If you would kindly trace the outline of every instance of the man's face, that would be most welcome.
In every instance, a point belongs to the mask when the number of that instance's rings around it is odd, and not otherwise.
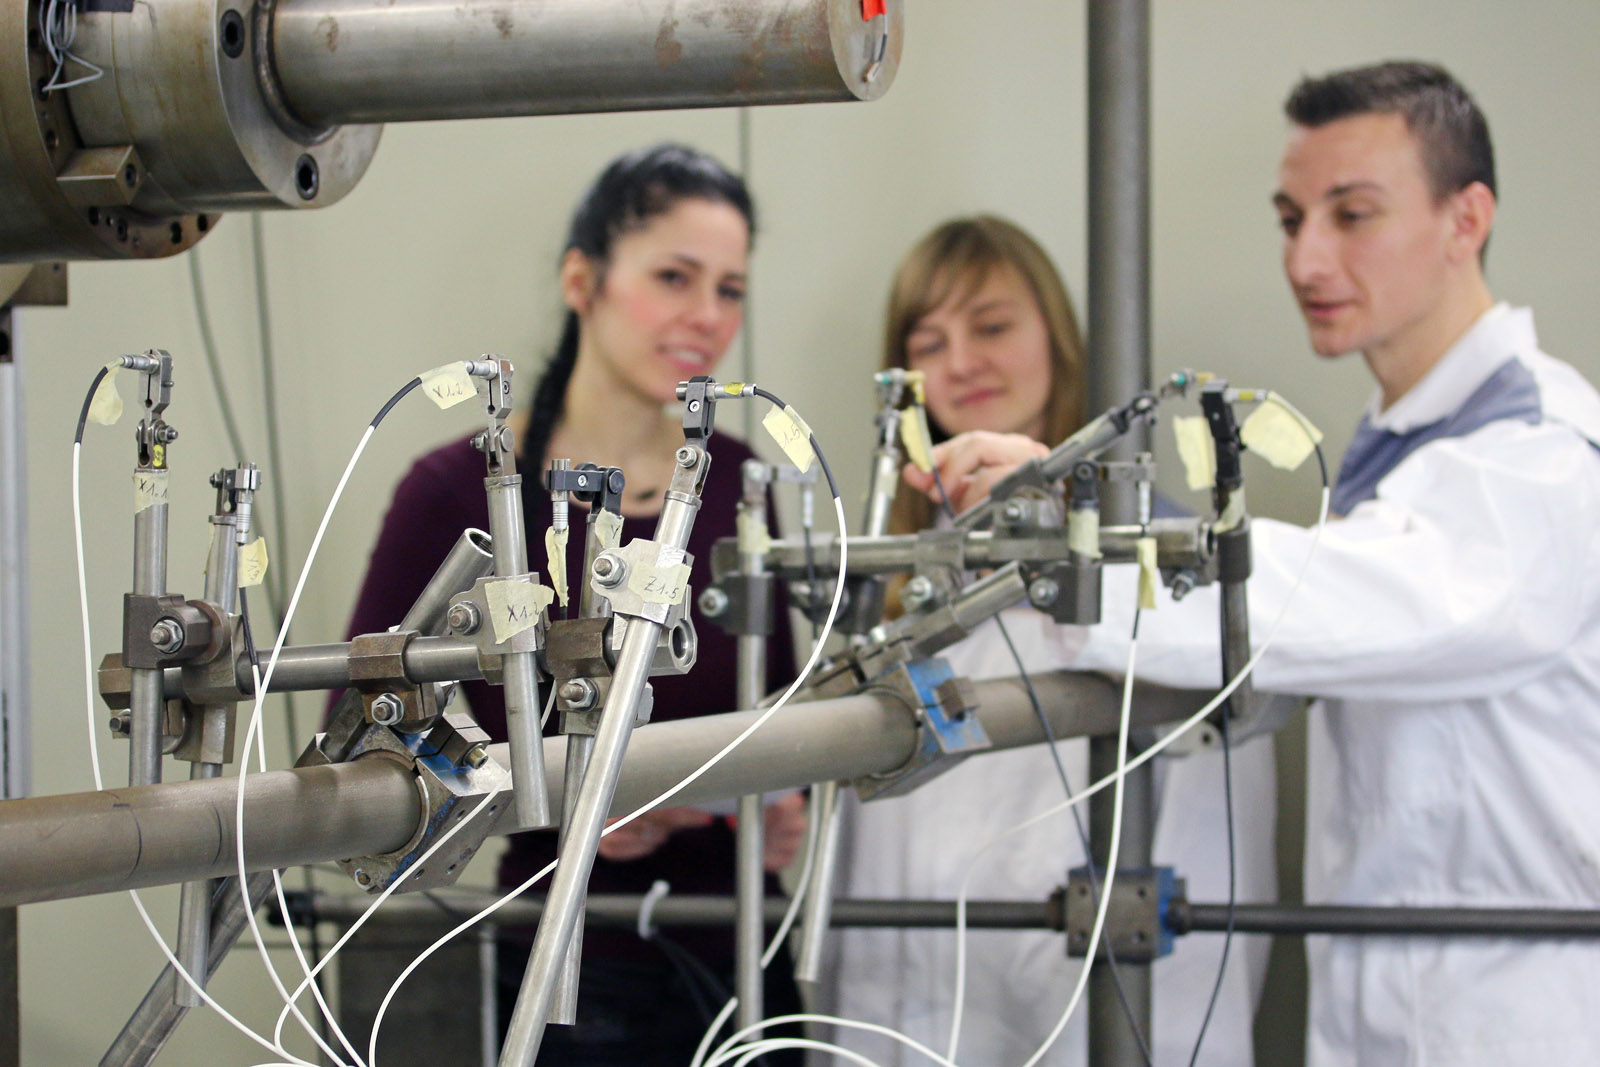
[[[1377,360],[1390,351],[1404,353],[1408,340],[1430,335],[1431,317],[1440,313],[1450,280],[1452,219],[1451,200],[1435,204],[1416,141],[1399,114],[1362,114],[1314,127],[1293,127],[1279,170],[1279,188],[1273,198],[1284,233],[1284,270],[1306,322],[1313,350],[1326,358],[1358,350]]]

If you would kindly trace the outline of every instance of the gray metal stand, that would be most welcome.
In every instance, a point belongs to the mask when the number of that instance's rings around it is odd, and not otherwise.
[[[1100,410],[1150,388],[1149,88],[1149,16],[1147,0],[1098,0],[1087,5],[1088,133],[1088,361],[1090,410]],[[1129,962],[1118,967],[1128,1011],[1123,1012],[1109,967],[1095,967],[1089,982],[1089,1063],[1095,1067],[1139,1063],[1142,1057],[1131,1025],[1148,1034],[1151,1018],[1149,965]],[[1123,869],[1151,866],[1153,771],[1148,764],[1126,778],[1122,838],[1118,866]],[[1091,863],[1103,865],[1110,843],[1112,796],[1105,790],[1090,800]],[[1103,517],[1114,524],[1136,519],[1133,484],[1113,482],[1103,487]],[[1090,741],[1090,775],[1096,779],[1115,770],[1118,752],[1115,738],[1097,738]],[[1110,459],[1124,459],[1147,448],[1149,434],[1140,428],[1110,452]]]

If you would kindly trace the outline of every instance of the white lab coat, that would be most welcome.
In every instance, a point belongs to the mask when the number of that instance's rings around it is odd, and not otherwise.
[[[1003,831],[1065,798],[1049,751],[1041,745],[966,760],[907,796],[854,804],[842,893],[852,897],[953,899],[978,850]],[[1067,957],[1064,936],[1046,931],[970,931],[966,1001],[957,1061],[975,1067],[1017,1067],[1031,1056],[1062,1016],[1082,962]],[[954,989],[956,938],[951,930],[848,929],[838,932],[837,1009],[845,1016],[896,1028],[943,1054],[947,1048]],[[1228,887],[1221,752],[1209,751],[1158,762],[1158,820],[1153,844],[1156,863],[1173,865],[1194,900],[1224,901]],[[1163,1067],[1187,1065],[1220,963],[1222,935],[1194,934],[1178,941],[1174,953],[1153,965],[1154,1062]],[[1042,901],[1085,857],[1071,815],[1063,814],[1013,837],[978,861],[970,898]],[[1275,899],[1273,750],[1268,737],[1235,748],[1232,761],[1237,848],[1238,900],[1254,902]],[[1200,1063],[1232,1067],[1251,1064],[1251,1023],[1266,965],[1267,939],[1236,936]],[[1016,675],[1016,665],[993,622],[944,653],[956,672],[977,679]],[[1003,615],[1025,664],[1051,654],[1056,626],[1032,608],[1017,607]],[[888,1038],[841,1029],[838,1041],[885,1067],[919,1067],[929,1061]],[[1085,1013],[1082,1004],[1041,1064],[1085,1064]],[[1087,742],[1077,739],[1057,743],[1073,790],[1087,786]]]
[[[1500,418],[1462,436],[1438,438],[1414,450],[1376,483],[1376,495],[1327,527],[1316,556],[1256,673],[1259,690],[1323,697],[1312,714],[1306,887],[1308,901],[1355,904],[1600,907],[1600,440],[1600,395],[1571,368],[1539,352],[1530,313],[1501,306],[1485,314],[1424,379],[1372,423],[1402,435],[1451,416],[1507,364],[1538,399],[1535,419]],[[1308,1061],[1317,1067],[1493,1067],[1600,1063],[1600,947],[1592,941],[1320,937],[1307,943],[1312,983]],[[1187,687],[1208,682],[1218,670],[1214,589],[1144,614],[1136,674],[1154,681]],[[1252,637],[1259,646],[1285,603],[1312,540],[1306,529],[1261,519],[1253,525],[1254,571],[1249,596]],[[1107,569],[1105,624],[1088,632],[1058,628],[1058,655],[1039,664],[1123,670],[1135,577],[1122,567]]]

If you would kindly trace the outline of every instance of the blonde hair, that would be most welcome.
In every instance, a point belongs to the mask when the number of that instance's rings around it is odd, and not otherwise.
[[[1045,322],[1050,345],[1050,381],[1044,413],[1044,443],[1054,446],[1081,427],[1086,419],[1085,350],[1073,306],[1053,262],[1041,246],[1015,223],[990,214],[947,220],[919,240],[903,257],[892,280],[887,311],[882,365],[886,369],[908,366],[907,340],[921,319],[953,296],[964,298],[977,291],[997,268],[1010,267],[1025,281]],[[890,511],[890,533],[911,533],[932,526],[936,514],[928,498],[901,483]],[[935,442],[949,436],[929,419]]]

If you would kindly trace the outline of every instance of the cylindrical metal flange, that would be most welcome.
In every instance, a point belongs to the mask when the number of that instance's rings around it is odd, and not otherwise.
[[[449,5],[403,0],[373,6],[344,0],[152,0],[79,13],[71,52],[105,72],[70,89],[43,91],[55,69],[37,29],[41,0],[0,0],[0,262],[163,256],[186,250],[227,210],[318,207],[336,202],[361,179],[386,121],[875,99],[891,84],[900,58],[904,0],[887,0],[887,14],[866,20],[860,0],[465,0]]]
[[[497,3],[436,4],[430,0],[397,0],[377,6],[363,0],[278,0],[274,31],[274,55],[288,105],[304,120],[315,123],[376,122],[876,99],[888,89],[899,63],[904,3],[890,0],[885,16],[865,20],[860,0],[636,0],[627,4],[594,0],[503,0]]]

